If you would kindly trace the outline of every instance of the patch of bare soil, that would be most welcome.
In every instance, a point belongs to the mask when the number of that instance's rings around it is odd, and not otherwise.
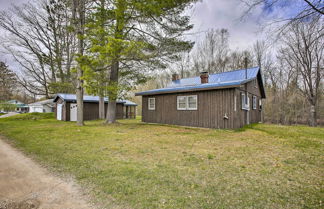
[[[3,141],[3,137],[0,136],[0,209],[91,209],[96,207],[89,203],[87,195],[83,193],[79,186],[71,179],[62,179],[55,176],[29,158],[22,154],[22,153]]]
[[[0,202],[0,209],[38,209],[40,204],[41,203],[37,200],[35,199],[31,199],[29,200],[24,200],[19,202],[5,201]]]

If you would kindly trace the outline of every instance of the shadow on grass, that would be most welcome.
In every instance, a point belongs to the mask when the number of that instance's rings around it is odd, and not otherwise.
[[[234,129],[234,132],[244,132],[250,129],[255,129],[256,126],[260,124],[258,123],[254,123],[252,124],[246,125],[241,128],[237,129]]]

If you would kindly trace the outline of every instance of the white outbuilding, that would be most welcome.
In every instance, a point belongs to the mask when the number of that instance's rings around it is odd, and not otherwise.
[[[53,99],[47,99],[49,100],[45,100],[29,104],[28,103],[29,109],[29,111],[30,113],[37,112],[41,113],[54,112],[54,106]]]

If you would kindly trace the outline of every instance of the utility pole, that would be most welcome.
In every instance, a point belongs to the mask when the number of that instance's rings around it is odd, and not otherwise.
[[[246,81],[248,77],[247,74],[248,62],[248,58],[246,57],[244,58],[245,74],[245,79]],[[247,87],[247,83],[244,84],[245,88],[245,104],[247,107],[248,101],[248,94]],[[249,118],[247,117],[249,117],[248,113],[249,115],[249,110],[247,109],[245,109],[245,116],[246,124],[249,124]]]

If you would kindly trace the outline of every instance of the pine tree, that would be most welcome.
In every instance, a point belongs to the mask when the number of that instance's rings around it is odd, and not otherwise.
[[[85,38],[90,42],[90,54],[84,57],[83,61],[85,72],[85,78],[88,88],[92,88],[91,82],[92,76],[101,71],[105,72],[107,84],[105,87],[105,91],[109,97],[109,102],[106,123],[114,123],[116,119],[116,100],[120,95],[138,83],[145,81],[145,79],[149,70],[165,68],[170,61],[178,60],[177,53],[191,49],[193,45],[193,42],[185,41],[180,38],[184,32],[189,30],[193,27],[189,22],[190,20],[188,16],[183,15],[184,10],[197,0],[149,0],[145,1],[129,0],[117,0],[113,1],[101,0],[100,4],[93,6],[97,9],[93,14],[88,26]]]
[[[14,89],[15,89],[17,82],[16,78],[16,74],[8,68],[8,67],[4,62],[0,62],[0,101],[3,100],[9,100],[11,97]]]

